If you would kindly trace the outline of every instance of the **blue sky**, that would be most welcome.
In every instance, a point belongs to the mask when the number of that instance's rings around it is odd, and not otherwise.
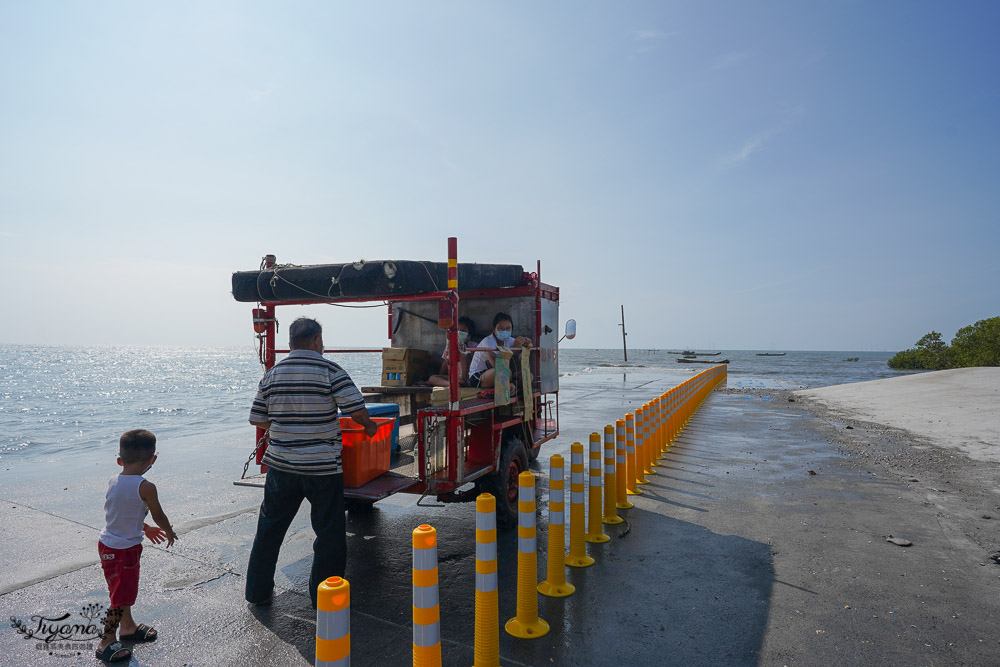
[[[256,267],[265,252],[298,264],[393,258],[444,260],[448,235],[458,235],[462,261],[542,264],[544,279],[562,287],[562,316],[579,320],[578,347],[617,346],[619,305],[625,304],[631,346],[774,349],[901,349],[934,328],[950,338],[957,328],[1000,313],[1000,163],[1000,4],[919,2],[283,3],[211,2],[0,3],[0,259],[8,271],[0,342],[243,345],[250,337],[250,309],[229,296],[229,273]],[[349,313],[328,307],[313,310],[340,345],[382,345],[385,338],[384,312]]]

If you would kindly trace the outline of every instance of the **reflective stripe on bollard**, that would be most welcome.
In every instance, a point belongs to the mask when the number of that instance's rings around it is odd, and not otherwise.
[[[350,667],[350,585],[346,579],[339,577],[330,577],[319,584],[317,592],[317,610],[315,667]]]

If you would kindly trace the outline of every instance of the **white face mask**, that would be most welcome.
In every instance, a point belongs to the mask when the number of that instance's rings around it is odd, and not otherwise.
[[[463,343],[467,341],[469,336],[469,332],[460,330],[460,331],[456,332],[458,333],[458,341]]]

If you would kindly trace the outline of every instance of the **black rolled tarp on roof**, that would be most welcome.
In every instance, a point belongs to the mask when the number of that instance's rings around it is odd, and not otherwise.
[[[447,290],[447,264],[442,262],[402,261],[379,260],[344,264],[301,266],[280,266],[270,269],[234,273],[232,277],[232,294],[238,302],[270,302],[320,300],[335,300],[339,298],[369,298],[373,300]],[[524,269],[519,265],[459,263],[458,268],[459,289],[463,291],[521,286],[524,282]]]

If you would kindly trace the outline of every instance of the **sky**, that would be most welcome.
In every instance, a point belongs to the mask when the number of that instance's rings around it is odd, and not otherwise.
[[[6,274],[0,343],[43,344],[249,345],[252,304],[235,303],[230,293],[231,272],[256,269],[264,253],[293,264],[341,263],[365,259],[446,260],[446,237],[458,236],[460,261],[542,265],[542,279],[561,288],[561,318],[578,320],[577,348],[618,347],[622,304],[632,348],[899,350],[935,329],[950,339],[958,328],[1000,313],[1000,39],[1000,3],[967,1],[611,2],[79,2],[47,3],[0,0],[0,255]],[[385,346],[385,312],[317,306],[307,310],[325,325],[328,345]]]

